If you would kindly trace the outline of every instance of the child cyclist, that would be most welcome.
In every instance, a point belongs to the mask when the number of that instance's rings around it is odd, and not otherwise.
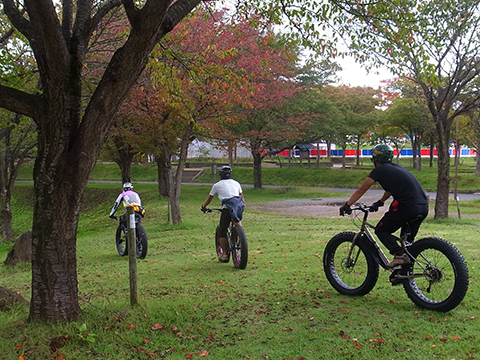
[[[222,202],[222,211],[220,220],[219,241],[222,253],[219,257],[219,261],[228,261],[228,256],[226,252],[227,246],[227,230],[231,221],[236,225],[242,225],[241,220],[242,220],[245,203],[241,186],[237,181],[231,179],[232,171],[231,166],[222,166],[219,171],[221,180],[213,185],[211,190],[200,210],[205,211],[206,208],[210,203],[216,194]]]
[[[403,234],[403,227],[409,222],[416,219],[410,226],[411,234],[408,240],[412,243],[423,220],[428,215],[428,199],[417,179],[408,170],[397,164],[392,163],[393,155],[393,150],[388,144],[378,144],[372,150],[372,161],[375,167],[370,173],[362,185],[352,194],[350,198],[340,209],[340,216],[351,213],[350,206],[360,199],[367,190],[376,182],[380,184],[384,191],[383,196],[370,207],[370,211],[378,211],[379,207],[383,206],[385,201],[392,195],[393,201],[387,211],[378,223],[375,229],[375,233],[381,241],[394,257],[387,266],[392,267],[410,263],[410,259],[397,242],[398,238],[392,234],[401,228]]]

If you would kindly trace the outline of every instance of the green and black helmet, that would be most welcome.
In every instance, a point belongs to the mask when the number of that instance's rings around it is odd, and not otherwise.
[[[379,144],[374,147],[371,152],[372,154],[372,161],[376,160],[380,163],[382,163],[391,162],[393,158],[394,154],[393,149],[390,145],[384,144]]]

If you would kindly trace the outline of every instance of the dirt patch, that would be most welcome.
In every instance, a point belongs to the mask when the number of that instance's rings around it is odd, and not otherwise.
[[[345,202],[349,198],[345,197],[339,198],[293,199],[289,199],[273,201],[263,204],[251,204],[256,210],[287,214],[293,216],[306,216],[339,217],[339,209]],[[389,202],[378,212],[369,214],[369,220],[379,220],[388,209]],[[370,204],[378,200],[378,195],[374,195],[372,196],[363,196],[361,200],[361,204]],[[480,219],[480,214],[461,214],[462,219]],[[458,217],[457,212],[450,212],[449,217],[454,218]],[[429,217],[434,217],[434,211],[430,209]]]

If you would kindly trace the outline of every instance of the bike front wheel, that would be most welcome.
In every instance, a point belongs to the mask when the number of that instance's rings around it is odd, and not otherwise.
[[[370,292],[374,287],[378,279],[379,273],[379,269],[378,265],[368,250],[364,241],[356,241],[354,246],[352,247],[353,240],[356,234],[352,232],[344,232],[334,236],[327,244],[324,251],[323,260],[324,269],[327,279],[334,289],[343,295],[354,296],[361,296]]]
[[[248,244],[246,235],[244,230],[242,226],[236,225],[231,228],[230,243],[231,249],[230,249],[232,257],[232,261],[235,267],[241,269],[245,269],[248,261]]]
[[[425,309],[445,312],[453,309],[461,303],[465,296],[468,289],[469,279],[468,268],[464,259],[459,251],[455,246],[443,239],[431,237],[429,238],[424,238],[414,242],[409,249],[410,254],[414,259],[407,271],[407,275],[412,277],[406,280],[403,284],[405,290],[409,298],[417,305]]]

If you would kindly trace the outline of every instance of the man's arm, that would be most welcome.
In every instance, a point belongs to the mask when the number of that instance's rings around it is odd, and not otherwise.
[[[364,194],[375,182],[376,181],[369,177],[367,177],[363,184],[352,194],[350,198],[347,202],[346,204],[349,206],[353,205],[353,204],[361,198]]]
[[[213,196],[209,194],[205,201],[204,202],[202,206],[202,208],[206,208],[209,205],[213,198]]]
[[[113,206],[109,216],[112,217],[115,213],[122,200],[123,197],[121,193],[117,198]]]
[[[385,191],[383,195],[380,200],[380,201],[384,203],[391,195],[391,194]]]

